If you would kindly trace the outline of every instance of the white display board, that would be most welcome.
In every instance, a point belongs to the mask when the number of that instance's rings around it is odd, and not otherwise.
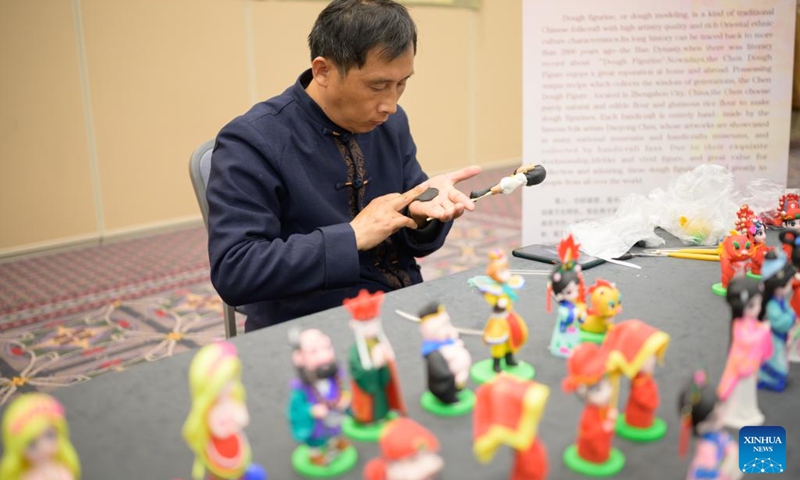
[[[544,184],[525,190],[523,197],[523,244],[556,242],[568,224],[613,214],[620,197],[630,193],[647,193],[658,187],[667,187],[670,180],[704,162],[712,162],[732,169],[739,185],[760,177],[785,184],[788,158],[796,0],[746,1],[608,0],[600,3],[581,0],[538,1],[523,0],[523,163],[542,163],[549,174]]]

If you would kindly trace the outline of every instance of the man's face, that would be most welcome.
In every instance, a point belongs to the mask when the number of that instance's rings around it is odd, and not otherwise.
[[[299,340],[300,348],[294,352],[293,359],[296,367],[312,372],[317,372],[322,367],[326,367],[335,363],[335,353],[330,338],[318,330],[314,329],[302,331]]]
[[[373,47],[368,53],[366,62],[362,68],[352,67],[343,77],[336,67],[331,70],[327,88],[325,90],[324,108],[327,115],[338,125],[353,133],[367,133],[387,120],[390,115],[396,112],[398,102],[403,93],[408,79],[414,72],[414,55],[413,46],[391,61],[381,55],[382,47]]]
[[[442,312],[420,324],[420,329],[422,337],[427,340],[442,341],[455,337],[453,327],[449,316],[446,312]]]

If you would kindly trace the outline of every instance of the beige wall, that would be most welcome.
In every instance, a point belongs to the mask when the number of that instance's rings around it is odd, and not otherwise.
[[[0,61],[4,67],[0,82],[0,135],[5,140],[0,175],[0,256],[82,239],[91,241],[200,218],[186,170],[190,151],[217,132],[222,125],[257,101],[281,93],[308,64],[306,37],[324,1],[189,0],[5,0],[0,3]],[[430,174],[451,170],[470,163],[489,165],[518,163],[521,155],[521,4],[520,0],[484,0],[480,11],[418,6],[410,9],[419,27],[419,46],[413,78],[401,103],[408,110],[422,165]]]

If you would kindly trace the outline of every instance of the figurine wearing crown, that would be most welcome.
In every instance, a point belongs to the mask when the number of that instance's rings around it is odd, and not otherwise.
[[[371,293],[362,288],[357,297],[344,299],[344,306],[351,313],[352,319],[350,325],[355,335],[355,343],[351,348],[349,358],[352,392],[352,417],[344,420],[343,429],[349,437],[362,441],[377,441],[384,423],[393,411],[405,415],[406,411],[401,393],[394,352],[382,328],[380,316],[380,307],[383,300],[383,292]]]
[[[550,391],[548,386],[529,380],[524,380],[502,373],[478,389],[476,406],[473,415],[473,451],[478,461],[483,464],[490,462],[500,445],[507,445],[515,449],[515,459],[509,480],[542,480],[547,477],[548,465],[546,449],[538,434],[538,428]]]
[[[291,382],[291,395],[287,411],[293,437],[304,444],[296,448],[292,456],[292,464],[299,473],[308,477],[328,477],[341,474],[353,467],[357,460],[356,449],[342,436],[341,425],[350,404],[350,393],[344,389],[331,339],[318,329],[297,330],[292,328],[289,335],[289,343],[292,348],[292,362],[299,376]]]
[[[580,267],[577,263],[579,255],[579,244],[575,243],[574,238],[570,235],[558,244],[558,253],[561,263],[557,264],[550,276],[548,287],[547,310],[551,311],[550,295],[552,294],[558,302],[557,319],[550,342],[550,351],[553,355],[566,358],[570,356],[572,352],[581,342],[579,326],[586,318],[586,308],[583,302],[584,294],[584,282]]]
[[[585,321],[579,325],[580,329],[581,341],[585,342],[588,341],[599,344],[603,342],[607,332],[613,324],[613,320],[622,310],[621,294],[614,284],[598,278],[588,291],[588,307]]]
[[[477,286],[486,301],[492,308],[492,312],[483,330],[483,342],[491,348],[491,366],[487,360],[476,363],[471,370],[471,377],[478,384],[488,381],[501,371],[506,370],[522,378],[533,378],[535,371],[531,365],[517,360],[514,356],[528,340],[528,328],[524,320],[514,311],[513,306],[519,297],[517,292],[524,284],[524,280],[520,275],[511,275],[508,260],[504,252],[498,249],[490,252],[490,262],[486,271],[486,277],[478,277]]]
[[[667,428],[666,422],[656,416],[656,411],[660,401],[657,384],[653,375],[657,361],[661,365],[670,341],[670,336],[638,319],[629,319],[617,324],[610,330],[603,343],[602,348],[608,355],[607,365],[615,394],[611,405],[616,407],[616,397],[619,390],[619,380],[622,375],[630,379],[630,391],[624,415],[617,418],[616,432],[623,438],[639,442],[650,442],[660,439],[666,434]]]
[[[567,360],[567,375],[562,382],[562,389],[569,394],[573,392],[586,403],[579,424],[577,441],[565,451],[563,458],[568,467],[581,474],[604,477],[616,475],[625,465],[625,456],[617,449],[612,447],[618,410],[612,404],[613,388],[607,374],[608,353],[592,342],[580,344]]]
[[[700,370],[695,373],[688,385],[680,394],[678,404],[681,417],[681,431],[679,437],[679,456],[684,457],[688,449],[690,433],[698,439],[694,456],[686,476],[686,480],[714,479],[723,480],[738,480],[744,476],[739,467],[739,456],[737,442],[724,430],[723,423],[725,415],[726,403],[718,402],[713,390],[708,384],[705,371]]]
[[[469,413],[474,403],[474,394],[469,390],[464,388],[469,378],[469,371],[471,364],[471,357],[443,305],[432,303],[419,312],[421,334],[423,338],[422,355],[426,363],[428,389],[423,394],[421,401],[423,408],[432,413],[444,416],[454,416]]]
[[[752,209],[747,205],[743,205],[737,212],[737,217],[735,229],[739,234],[747,236],[752,245],[752,251],[749,264],[749,271],[752,276],[760,277],[765,254],[772,249],[766,243],[766,227],[762,219],[754,213]]]

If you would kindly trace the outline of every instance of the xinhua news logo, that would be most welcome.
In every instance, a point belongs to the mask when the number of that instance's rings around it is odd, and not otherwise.
[[[786,433],[784,428],[779,426],[750,426],[739,429],[739,462],[740,470],[744,473],[762,474],[771,473],[783,473],[786,469]]]

